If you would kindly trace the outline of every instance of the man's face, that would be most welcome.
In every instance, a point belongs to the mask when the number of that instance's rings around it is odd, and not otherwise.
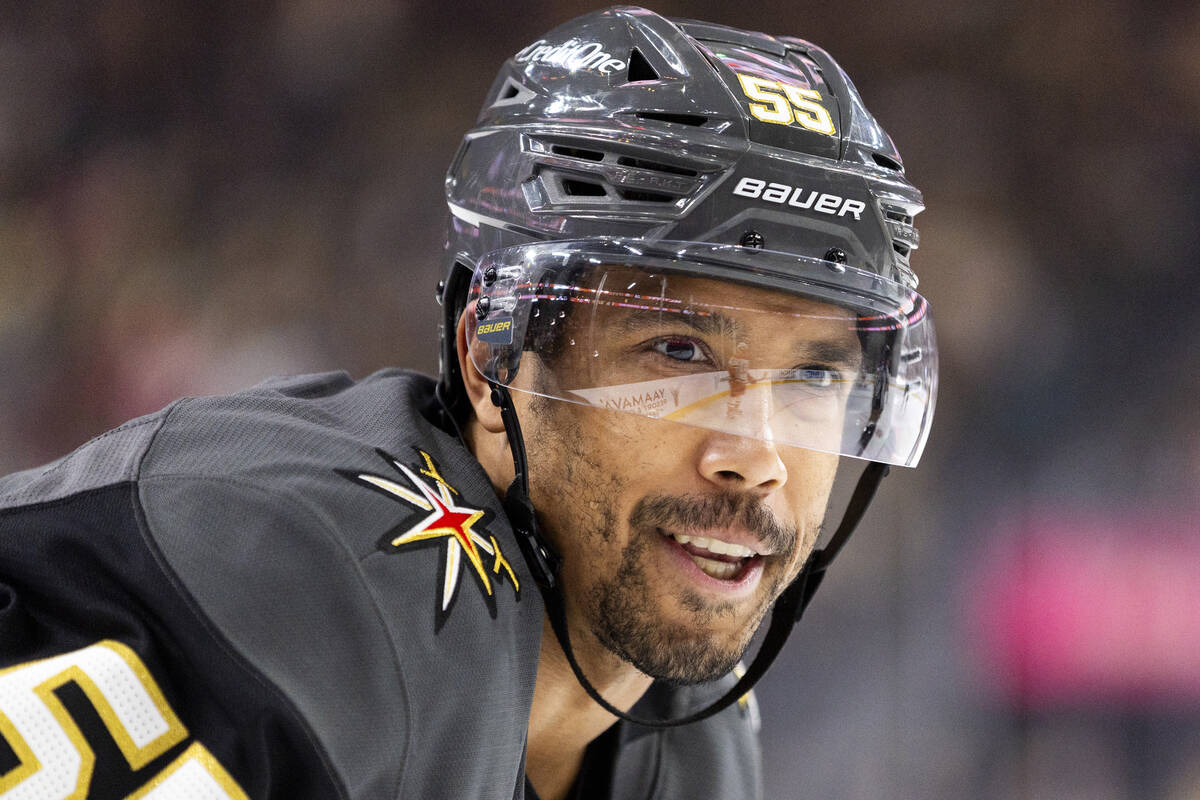
[[[549,364],[530,357],[522,367],[524,386],[555,395],[599,386],[670,385],[670,378],[722,374],[727,388],[717,401],[703,403],[705,419],[684,424],[517,392],[530,463],[532,498],[545,533],[564,558],[563,582],[571,631],[589,630],[610,650],[653,677],[683,682],[708,681],[728,672],[740,657],[773,601],[797,574],[815,542],[837,466],[837,455],[772,443],[773,426],[797,424],[769,403],[770,391],[756,388],[767,369],[835,370],[849,382],[856,367],[853,355],[830,365],[830,354],[858,353],[858,343],[844,311],[762,290],[697,279],[675,279],[671,290],[702,307],[722,307],[721,325],[704,325],[673,315],[641,316],[630,310],[604,310],[602,318],[572,312],[562,339],[578,346],[563,348]],[[821,416],[840,436],[839,395],[835,389],[825,407],[809,402],[808,416]],[[730,432],[756,432],[760,438]],[[722,431],[696,426],[711,423]]]

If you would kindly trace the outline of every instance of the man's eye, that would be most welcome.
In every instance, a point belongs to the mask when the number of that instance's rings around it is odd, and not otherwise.
[[[697,362],[706,360],[704,353],[698,343],[689,339],[681,339],[669,338],[656,341],[653,345],[654,350],[674,360],[686,362]]]

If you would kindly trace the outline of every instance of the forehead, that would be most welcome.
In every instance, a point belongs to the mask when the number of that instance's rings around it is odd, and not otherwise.
[[[739,330],[772,325],[772,334],[779,336],[811,335],[832,338],[854,337],[858,315],[848,309],[792,292],[668,271],[654,272],[626,267],[615,267],[594,274],[589,289],[595,300],[595,308],[617,329],[675,320],[690,326],[736,335]]]

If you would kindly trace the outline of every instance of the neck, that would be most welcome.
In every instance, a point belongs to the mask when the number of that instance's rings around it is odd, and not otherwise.
[[[576,678],[547,617],[544,617],[538,668],[528,728],[526,773],[541,800],[564,800],[579,771],[587,745],[611,726],[617,719],[591,699]],[[616,708],[628,711],[652,683],[651,679],[601,645],[577,613],[573,613],[568,602],[567,624],[575,657],[588,681]],[[503,497],[514,476],[512,455],[502,426],[485,427],[477,416],[469,420],[464,431],[467,445],[488,474],[498,496]]]
[[[577,776],[587,745],[617,720],[592,700],[578,682],[547,619],[544,619],[538,672],[530,716],[526,772],[541,800],[563,800]],[[650,686],[651,679],[618,658],[574,626],[572,648],[585,675],[607,701],[626,712]]]

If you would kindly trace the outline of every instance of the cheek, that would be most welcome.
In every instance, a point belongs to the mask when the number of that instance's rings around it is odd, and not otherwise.
[[[547,401],[540,413],[530,415],[532,424],[526,426],[526,442],[533,502],[543,526],[543,534],[568,561],[603,557],[601,544],[617,536],[623,509],[633,501],[626,496],[631,472],[639,467],[627,437],[605,426],[603,413],[561,402]]]
[[[786,489],[795,524],[801,533],[801,548],[797,555],[797,564],[793,566],[797,571],[816,542],[827,507],[837,472],[839,460],[838,456],[810,451],[797,451],[794,457],[787,462],[788,478]]]

